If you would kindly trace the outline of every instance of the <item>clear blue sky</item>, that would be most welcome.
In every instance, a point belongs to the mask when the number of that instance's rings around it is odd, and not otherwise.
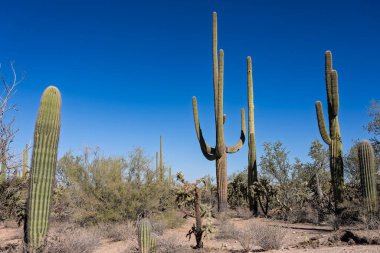
[[[5,1],[1,4],[0,19],[1,28],[0,61],[4,68],[10,60],[15,60],[17,72],[27,71],[27,78],[18,88],[14,101],[18,104],[17,125],[19,132],[15,141],[15,149],[20,151],[25,144],[32,142],[34,125],[41,93],[46,86],[52,84],[60,88],[63,99],[60,156],[69,149],[79,154],[86,145],[100,146],[106,155],[122,155],[140,145],[152,158],[159,147],[159,135],[163,134],[164,160],[176,170],[183,170],[190,180],[208,174],[214,175],[215,165],[202,156],[195,133],[192,114],[191,97],[197,95],[202,128],[208,143],[215,144],[212,78],[212,57],[211,52],[212,12],[217,10],[219,21],[219,46],[225,50],[225,92],[224,105],[227,116],[225,131],[227,145],[236,143],[240,129],[240,107],[246,107],[246,55],[252,55],[254,68],[256,139],[260,158],[263,142],[281,140],[291,152],[291,156],[306,160],[311,140],[319,137],[314,106],[315,100],[322,100],[326,111],[326,97],[324,79],[324,51],[328,49],[333,52],[334,67],[338,70],[340,94],[340,118],[344,149],[348,149],[356,138],[369,138],[363,129],[368,119],[367,112],[370,99],[380,99],[380,3],[375,0],[346,1],[262,0],[211,1],[203,0],[181,1],[156,0],[124,1]],[[247,161],[247,145],[241,151],[228,157],[228,173],[245,168]]]

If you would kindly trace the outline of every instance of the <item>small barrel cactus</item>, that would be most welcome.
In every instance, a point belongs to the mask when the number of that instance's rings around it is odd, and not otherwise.
[[[137,227],[138,238],[139,250],[140,253],[155,253],[156,251],[156,242],[155,238],[152,237],[151,233],[152,229],[152,225],[148,219],[144,218],[138,222]]]
[[[49,220],[50,208],[56,169],[58,144],[59,139],[60,127],[61,96],[59,91],[56,87],[50,86],[43,93],[41,100],[35,127],[31,166],[29,180],[29,189],[25,222],[24,229],[25,252],[32,253],[37,252],[41,252],[44,244],[44,240],[47,233]]]
[[[376,174],[375,168],[374,153],[372,146],[368,141],[363,141],[358,144],[358,155],[360,174],[361,188],[363,196],[366,200],[367,204],[367,210],[370,215],[376,213],[378,208],[377,197]]]

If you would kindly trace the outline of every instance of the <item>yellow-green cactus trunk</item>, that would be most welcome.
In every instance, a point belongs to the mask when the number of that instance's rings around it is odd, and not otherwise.
[[[50,209],[57,162],[57,155],[60,127],[61,96],[59,91],[56,87],[50,86],[44,92],[41,99],[39,110],[35,127],[33,148],[31,166],[29,180],[29,189],[25,223],[24,230],[25,252],[41,252],[44,245],[44,240],[48,230]]]
[[[258,214],[258,207],[257,196],[253,197],[250,192],[250,188],[254,183],[258,181],[258,177],[256,155],[256,148],[255,133],[254,110],[254,94],[253,89],[252,66],[252,62],[251,57],[247,57],[247,79],[248,101],[248,144],[249,148],[248,153],[248,193],[249,207],[253,214],[256,215]]]
[[[378,209],[377,195],[376,174],[374,153],[372,145],[367,141],[363,141],[358,144],[358,156],[360,173],[360,177],[362,194],[366,201],[368,214],[371,216],[377,213]]]

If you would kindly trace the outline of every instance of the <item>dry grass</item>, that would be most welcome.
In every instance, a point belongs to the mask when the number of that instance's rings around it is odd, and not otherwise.
[[[165,237],[161,237],[157,238],[157,252],[160,253],[179,253],[194,252],[187,246],[185,246],[181,244],[182,238],[178,238],[178,236],[176,236],[172,235],[174,236]]]
[[[244,230],[239,233],[237,239],[245,250],[248,251],[254,250],[257,246],[261,247],[264,250],[280,249],[281,245],[282,247],[283,240],[287,232],[282,228],[274,226],[270,226],[251,222]]]
[[[93,251],[98,245],[101,237],[96,228],[84,228],[72,226],[65,224],[59,225],[53,228],[49,233],[46,246],[44,253],[89,253]]]
[[[216,239],[224,240],[233,239],[237,239],[238,233],[234,225],[231,221],[231,219],[228,214],[219,214],[216,221],[217,232]]]
[[[111,239],[113,242],[131,240],[135,240],[136,236],[136,227],[134,223],[132,222],[128,222],[124,224],[115,223],[109,224],[105,224],[98,226],[98,231],[102,238]]]
[[[237,207],[236,210],[236,215],[238,218],[247,219],[251,218],[252,217],[252,213],[249,209],[248,207]]]

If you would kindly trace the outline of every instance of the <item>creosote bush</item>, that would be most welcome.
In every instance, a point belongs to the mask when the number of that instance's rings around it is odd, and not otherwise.
[[[158,182],[154,179],[155,173],[150,167],[150,160],[144,153],[142,149],[138,148],[129,154],[127,159],[120,157],[103,157],[98,149],[91,153],[87,150],[82,156],[76,156],[70,153],[66,153],[60,160],[58,166],[58,187],[59,198],[56,194],[54,209],[57,218],[67,217],[72,221],[85,225],[114,222],[124,222],[128,220],[136,220],[140,214],[154,216],[165,212],[171,215],[170,210],[176,209],[174,191],[165,183]]]
[[[283,228],[275,226],[271,226],[264,224],[260,224],[251,222],[243,231],[239,232],[237,239],[245,250],[248,251],[254,250],[254,248],[258,246],[265,250],[281,249],[279,248],[283,245],[283,240],[286,234],[286,232]]]

